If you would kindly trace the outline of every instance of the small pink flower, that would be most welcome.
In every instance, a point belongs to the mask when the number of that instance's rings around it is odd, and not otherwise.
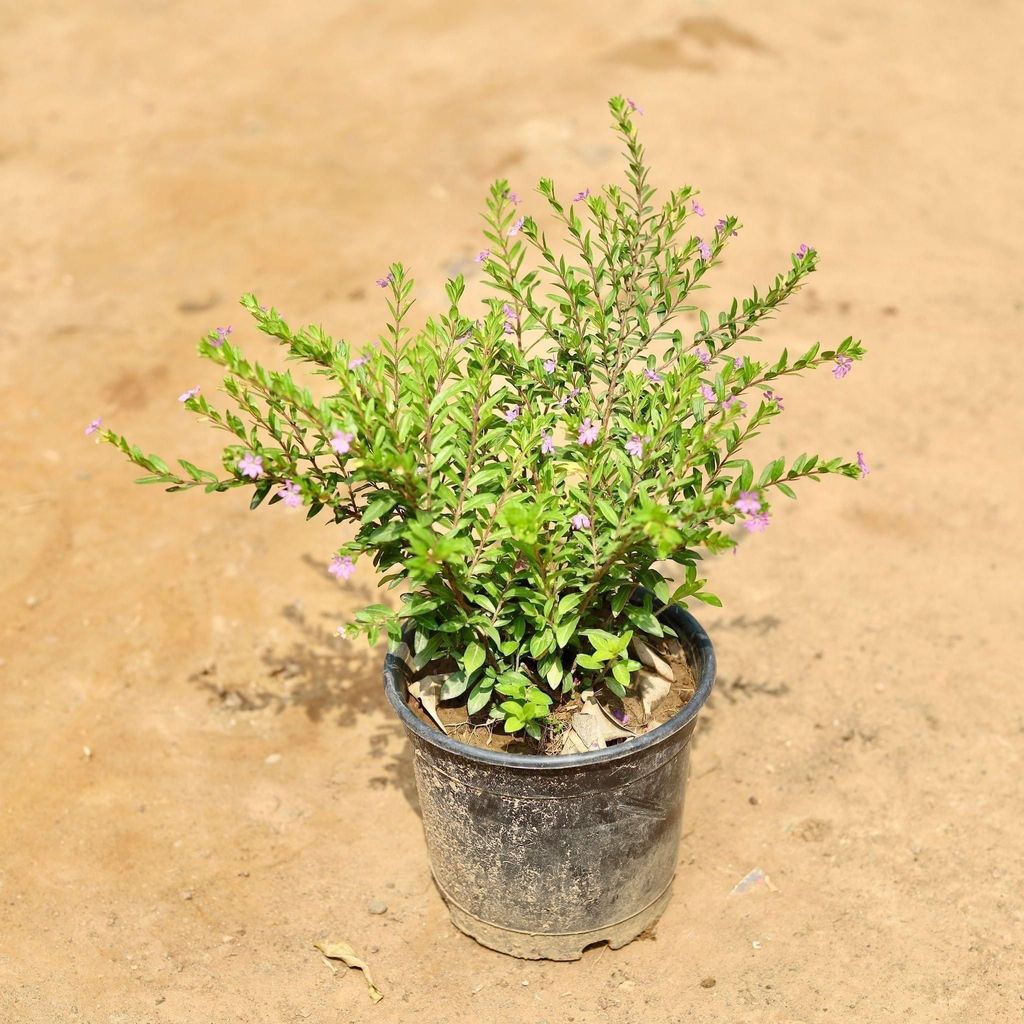
[[[91,435],[99,430],[103,419],[98,417],[92,420],[87,426],[83,432],[87,436]]]
[[[183,403],[196,396],[200,391],[200,386],[195,386],[178,396],[178,401]]]
[[[770,524],[770,517],[765,513],[758,513],[745,520],[743,525],[748,532],[755,533],[764,532]]]
[[[777,405],[780,412],[784,410],[783,398],[784,397],[770,389],[764,392],[764,397],[766,401],[775,402]]]
[[[556,360],[553,358],[549,358],[543,362],[543,368],[547,374],[553,373],[556,368]]]
[[[629,454],[638,458],[643,457],[644,444],[650,439],[644,438],[640,438],[638,434],[633,434],[629,440],[625,444],[625,451]]]
[[[518,419],[520,412],[519,406],[513,405],[504,410],[501,414],[502,418],[508,423],[513,423]]]
[[[705,216],[705,211],[701,204],[696,200],[692,200],[692,210],[696,215],[701,217]]]
[[[814,249],[806,244],[801,244],[795,254],[798,258],[802,259],[810,253],[814,253]]]
[[[490,250],[485,249],[485,250],[480,251],[475,259],[475,263],[482,263],[486,261],[490,256]]]
[[[738,498],[735,503],[735,507],[738,512],[745,514],[755,514],[761,512],[761,503],[757,491],[741,491]]]
[[[694,350],[694,354],[705,368],[710,365],[712,357],[706,348],[702,347],[699,347]]]
[[[864,455],[862,451],[858,450],[856,454],[857,456],[857,465],[861,472],[861,476],[862,478],[869,474],[870,470],[864,458]]]
[[[365,355],[351,358],[347,364],[350,371],[358,368],[367,364],[369,360]]]
[[[346,581],[354,574],[354,564],[351,556],[343,556],[335,555],[331,560],[328,569],[329,573],[339,579]]]
[[[552,454],[556,451],[552,433],[552,432],[542,432],[541,454]]]
[[[253,479],[256,479],[263,475],[263,460],[261,456],[257,456],[252,453],[246,453],[237,464],[237,468],[243,476]]]
[[[599,432],[599,424],[593,423],[588,416],[583,421],[579,428],[578,443],[584,446],[592,445],[597,439]]]
[[[663,377],[658,373],[656,371],[649,368],[644,368],[644,375],[649,382],[654,383],[663,383]]]
[[[581,512],[576,514],[571,520],[572,529],[576,530],[586,529],[591,526],[591,520],[587,515]]]
[[[292,508],[299,507],[302,503],[301,493],[297,483],[289,481],[284,484],[277,493],[281,500],[287,507]]]
[[[741,400],[735,395],[731,395],[722,402],[722,407],[723,411],[730,411],[734,406],[738,406],[741,410],[746,408],[746,403]]]
[[[644,111],[635,101],[627,97],[626,100],[627,104],[631,110],[643,115]]]
[[[229,325],[225,327],[217,327],[214,332],[215,337],[210,339],[211,347],[218,348],[226,341],[228,337],[233,331],[233,327]]]
[[[508,201],[513,205],[517,205],[522,201],[516,192],[510,192],[507,196]]]
[[[351,443],[354,439],[354,434],[348,432],[336,431],[333,434],[330,446],[335,453],[339,455],[344,455],[349,453],[351,448]]]
[[[835,365],[831,372],[836,380],[843,379],[851,370],[853,363],[851,358],[839,355],[835,360]]]
[[[713,388],[707,384],[702,384],[700,388],[700,393],[704,400],[710,402],[716,400],[716,394]]]
[[[381,288],[386,288],[393,282],[394,278],[393,272],[389,271],[385,277],[376,280],[376,284]]]
[[[573,198],[573,202],[578,202],[583,201],[589,197],[591,193],[589,187],[575,194]]]
[[[701,259],[706,262],[711,259],[712,254],[710,246],[700,238],[698,238],[698,252]]]
[[[513,237],[519,233],[525,222],[525,217],[519,217],[508,230],[507,237]]]

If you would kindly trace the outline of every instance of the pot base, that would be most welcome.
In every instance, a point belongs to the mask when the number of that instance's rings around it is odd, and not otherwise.
[[[619,949],[634,940],[658,920],[671,899],[672,886],[671,882],[658,898],[644,910],[620,922],[597,929],[571,933],[530,933],[503,928],[477,918],[460,907],[441,890],[453,922],[458,929],[486,947],[517,958],[534,960],[573,961],[581,959],[584,949],[605,942],[613,949]]]

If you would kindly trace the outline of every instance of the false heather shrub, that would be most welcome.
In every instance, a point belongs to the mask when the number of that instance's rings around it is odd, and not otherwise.
[[[586,687],[625,695],[636,666],[625,653],[629,634],[662,635],[659,611],[694,600],[719,605],[699,570],[701,555],[733,547],[730,527],[765,530],[776,494],[794,497],[793,484],[831,474],[859,477],[868,470],[859,452],[856,463],[806,454],[754,468],[743,449],[782,409],[779,380],[828,364],[838,380],[864,352],[852,337],[831,348],[758,360],[756,330],[817,270],[818,254],[804,244],[770,285],[711,317],[693,299],[738,233],[735,216],[709,225],[691,187],[680,188],[657,206],[629,101],[611,100],[614,129],[626,148],[626,185],[579,191],[567,202],[547,178],[537,188],[564,247],[557,248],[502,180],[492,186],[485,211],[487,248],[477,256],[488,291],[476,316],[467,311],[463,276],[447,281],[447,309],[415,328],[410,322],[413,282],[398,262],[377,283],[385,291],[390,320],[376,344],[358,351],[314,325],[293,331],[279,312],[247,294],[241,302],[259,328],[321,379],[317,393],[290,372],[272,371],[247,358],[226,327],[203,338],[198,352],[223,367],[227,408],[216,408],[195,387],[179,397],[188,410],[230,435],[221,475],[180,459],[180,473],[109,430],[102,435],[169,491],[250,489],[252,509],[264,502],[307,507],[307,518],[329,515],[343,530],[329,570],[342,581],[371,563],[390,587],[402,590],[396,608],[376,604],[359,611],[347,633],[398,640],[408,627],[416,666],[450,658],[456,665],[441,694],[537,738],[552,702]]]

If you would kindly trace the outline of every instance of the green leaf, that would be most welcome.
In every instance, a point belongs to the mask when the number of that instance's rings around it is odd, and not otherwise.
[[[652,612],[639,606],[631,606],[625,610],[626,616],[637,628],[650,635],[660,637],[664,635],[664,631],[660,623]]]
[[[440,695],[440,700],[450,700],[459,697],[465,692],[469,685],[470,681],[470,675],[462,671],[458,671],[449,674],[441,686]]]
[[[471,691],[467,703],[467,711],[469,715],[474,715],[484,708],[491,700],[493,692],[493,681],[489,679],[483,679],[476,684]]]
[[[474,672],[483,665],[486,659],[485,653],[481,645],[475,642],[471,642],[467,647],[463,655],[462,662],[462,667],[467,676],[472,676]]]
[[[559,648],[564,648],[569,641],[574,637],[577,631],[580,621],[579,617],[574,617],[560,623],[555,629],[555,636],[556,642]]]

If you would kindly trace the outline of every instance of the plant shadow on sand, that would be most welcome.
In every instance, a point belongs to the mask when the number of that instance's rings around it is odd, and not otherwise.
[[[364,639],[350,640],[337,635],[338,616],[326,611],[311,617],[300,600],[284,607],[281,613],[291,627],[292,641],[287,647],[267,647],[260,658],[267,671],[260,678],[240,687],[218,678],[216,665],[207,667],[192,677],[224,709],[237,714],[270,710],[278,714],[290,708],[301,708],[311,721],[346,730],[354,728],[369,736],[370,757],[379,762],[382,771],[368,780],[372,788],[394,787],[400,790],[412,807],[419,813],[412,762],[412,751],[403,727],[394,715],[384,693],[382,671],[386,647],[384,643],[369,648]],[[366,585],[349,584],[346,598],[358,606],[381,601],[376,589]],[[305,559],[320,574],[323,566]],[[380,713],[385,721],[368,720]]]
[[[702,734],[710,732],[724,703],[734,705],[745,699],[761,697],[783,697],[791,691],[787,682],[773,683],[745,678],[742,674],[727,676],[720,674],[702,711],[692,743],[696,747]],[[741,615],[717,625],[716,631],[737,630],[764,636],[776,630],[782,621],[769,613],[756,618]]]

